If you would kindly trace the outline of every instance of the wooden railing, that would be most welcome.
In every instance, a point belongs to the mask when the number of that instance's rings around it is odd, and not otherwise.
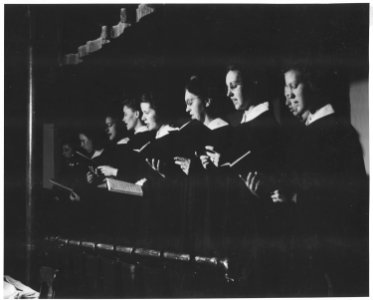
[[[49,236],[44,238],[41,247],[42,251],[41,264],[58,270],[57,276],[53,286],[57,298],[101,297],[106,298],[171,297],[188,297],[223,296],[232,291],[234,280],[230,278],[229,260],[225,258],[198,256],[193,256],[187,253],[179,253],[171,252],[166,249],[157,249],[137,248],[132,246],[104,243],[97,241],[73,239],[59,236]]]

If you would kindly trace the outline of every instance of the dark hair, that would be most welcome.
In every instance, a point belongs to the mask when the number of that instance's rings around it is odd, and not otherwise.
[[[98,131],[91,128],[84,128],[78,131],[78,135],[83,134],[81,135],[85,135],[88,139],[92,141],[93,146],[94,150],[100,149],[105,145],[104,140],[104,135],[96,132]]]
[[[158,109],[159,103],[158,98],[157,100],[153,92],[143,92],[140,97],[140,103],[149,103],[152,108],[156,110]]]
[[[116,111],[110,111],[105,114],[105,118],[112,118],[116,123],[120,122],[122,118],[121,117],[121,113],[120,113]]]
[[[256,66],[248,66],[241,64],[230,64],[226,69],[226,74],[230,71],[235,71],[239,72],[240,77],[244,95],[249,98],[253,105],[260,103],[261,101],[268,100],[269,95],[268,82],[268,76],[266,68],[260,68]]]
[[[217,87],[210,81],[205,77],[201,75],[192,75],[188,80],[185,85],[185,89],[189,92],[201,98],[202,101],[207,102],[208,99],[210,99],[210,106],[205,109],[208,115],[215,116],[217,112],[218,101],[219,103],[218,96]]]
[[[59,139],[60,141],[59,143],[61,147],[65,145],[67,145],[74,149],[77,147],[78,143],[78,142],[77,138],[73,136],[69,133],[69,134],[64,135]]]
[[[192,93],[205,100],[206,99],[212,97],[211,92],[211,88],[207,82],[206,79],[199,75],[194,75],[190,77],[186,83],[185,88],[187,90],[191,93]]]
[[[160,95],[154,92],[145,92],[141,94],[140,99],[140,103],[149,103],[152,109],[153,108],[156,112],[157,118],[159,122],[163,123],[165,122],[167,118],[166,113],[167,115],[167,108],[165,107],[165,103],[161,100]]]
[[[299,73],[300,79],[305,85],[307,89],[310,93],[318,98],[327,98],[331,92],[329,86],[330,82],[333,77],[332,71],[324,68],[321,66],[315,67],[317,66],[312,67],[310,63],[304,62],[293,61],[293,62],[288,63],[282,67],[282,73],[284,74],[289,71],[293,70]]]
[[[132,97],[130,98],[125,98],[122,102],[122,107],[126,106],[130,108],[134,111],[139,111],[141,115],[141,110],[140,103],[139,99],[135,98],[136,97]]]

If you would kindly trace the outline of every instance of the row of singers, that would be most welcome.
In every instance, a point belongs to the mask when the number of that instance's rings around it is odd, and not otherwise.
[[[224,193],[219,185],[228,184],[223,178],[229,178],[229,184],[232,190],[244,187],[247,194],[228,192],[224,197],[242,198],[225,200],[232,202],[237,201],[237,206],[244,201],[259,201],[267,204],[292,206],[298,244],[300,249],[318,248],[317,254],[303,255],[302,266],[311,265],[301,271],[317,274],[326,287],[332,281],[334,288],[342,292],[349,289],[343,283],[361,275],[362,256],[353,261],[357,264],[348,266],[342,262],[350,257],[352,241],[367,234],[367,179],[358,134],[348,121],[336,113],[326,90],[328,79],[326,75],[305,65],[293,64],[283,70],[285,104],[298,121],[297,126],[283,127],[276,122],[267,93],[270,88],[264,84],[262,73],[236,65],[228,66],[225,78],[227,95],[236,110],[243,113],[239,124],[231,124],[218,114],[216,90],[208,79],[197,74],[190,77],[185,86],[185,104],[191,120],[179,128],[168,123],[165,105],[153,93],[146,93],[126,100],[123,104],[123,121],[130,135],[121,137],[116,134],[116,127],[121,122],[111,117],[106,118],[107,132],[112,145],[104,149],[97,147],[88,132],[80,132],[79,137],[81,146],[96,163],[85,173],[88,184],[98,184],[103,177],[113,177],[142,185],[145,189],[155,181],[165,185],[172,181],[189,179],[193,182],[200,180],[203,173],[218,179],[213,181],[216,198],[222,197]],[[72,200],[79,199],[79,195],[73,192]],[[207,188],[205,182],[200,186]]]

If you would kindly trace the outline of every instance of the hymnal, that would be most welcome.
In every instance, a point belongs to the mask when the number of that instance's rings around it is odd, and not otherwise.
[[[249,150],[232,162],[227,162],[221,165],[221,167],[228,167],[232,168],[242,161],[245,158],[251,153],[251,150]]]
[[[132,150],[138,153],[140,153],[151,143],[149,140],[148,142],[144,144],[141,148],[137,149],[134,149]]]
[[[67,191],[71,193],[74,192],[73,189],[67,186],[57,182],[51,179],[49,179],[50,183],[51,183],[55,186]]]
[[[97,167],[97,162],[87,156],[82,153],[78,151],[75,151],[75,153],[85,160],[88,164],[88,165],[92,165],[93,167]]]
[[[125,194],[130,195],[132,195],[142,197],[143,195],[143,191],[141,186],[136,184],[111,178],[106,178],[106,182],[108,190],[108,191]]]
[[[145,157],[162,159],[163,160],[167,160],[173,164],[175,155],[189,158],[194,157],[196,151],[200,152],[204,147],[211,130],[198,121],[192,120],[183,125],[179,130],[170,132],[170,133],[160,138],[153,141],[141,152]]]

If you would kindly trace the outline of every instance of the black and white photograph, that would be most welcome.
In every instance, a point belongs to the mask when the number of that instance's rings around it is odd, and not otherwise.
[[[3,297],[7,299],[32,298],[94,299],[348,297],[369,297],[369,3],[273,3],[67,3],[3,4],[4,53],[3,226]]]

